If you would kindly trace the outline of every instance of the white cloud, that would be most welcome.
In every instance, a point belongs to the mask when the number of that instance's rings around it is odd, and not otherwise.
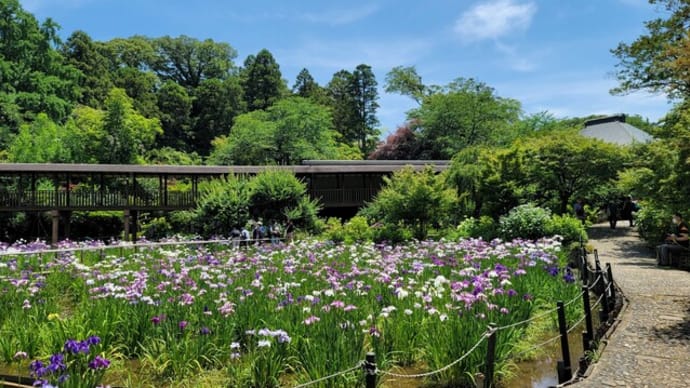
[[[333,25],[344,25],[354,23],[364,19],[370,16],[378,11],[380,7],[375,4],[370,4],[360,8],[348,9],[335,9],[319,12],[313,12],[305,13],[299,16],[299,19],[313,23]]]
[[[518,2],[515,0],[493,0],[476,5],[463,13],[457,21],[454,30],[464,41],[477,41],[489,39],[495,39],[517,31],[524,31],[530,26],[533,17],[537,10],[537,6],[533,1],[523,2]]]

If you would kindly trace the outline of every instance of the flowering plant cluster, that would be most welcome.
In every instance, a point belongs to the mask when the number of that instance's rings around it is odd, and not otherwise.
[[[32,361],[29,366],[30,376],[35,379],[34,386],[39,386],[45,388],[52,387],[75,388],[93,388],[100,382],[105,371],[110,365],[110,361],[99,354],[89,357],[94,347],[102,342],[98,336],[92,336],[82,341],[71,339],[66,341],[61,352],[53,353],[46,362],[38,359]]]
[[[372,349],[382,358],[380,365],[417,364],[433,369],[457,359],[481,337],[489,323],[505,325],[531,317],[540,307],[552,308],[557,300],[567,300],[579,293],[574,274],[567,268],[557,239],[535,241],[515,240],[510,242],[464,239],[456,241],[424,241],[400,245],[368,244],[345,245],[319,241],[305,241],[287,246],[267,245],[237,251],[226,245],[173,245],[162,248],[138,250],[118,248],[91,256],[66,253],[48,260],[33,256],[15,256],[0,265],[0,315],[7,317],[0,325],[8,340],[0,340],[0,354],[9,364],[19,348],[32,358],[53,352],[65,337],[43,345],[32,338],[54,338],[57,332],[53,316],[61,316],[61,326],[101,333],[98,343],[92,339],[67,341],[55,358],[31,366],[34,377],[59,386],[75,381],[74,376],[101,377],[109,362],[93,355],[95,346],[111,349],[122,349],[123,357],[140,360],[146,373],[165,379],[182,380],[205,369],[225,369],[234,386],[273,386],[287,378],[296,382],[308,381],[355,366]],[[483,359],[471,357],[452,374],[439,374],[440,382],[459,385],[482,365]],[[498,360],[508,361],[513,344],[523,340],[523,326],[500,335]],[[569,319],[576,320],[580,316],[570,312]]]

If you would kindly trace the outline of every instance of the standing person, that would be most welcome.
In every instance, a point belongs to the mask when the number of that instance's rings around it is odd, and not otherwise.
[[[259,245],[261,243],[262,235],[261,229],[262,223],[263,222],[259,221],[253,224],[252,237],[255,245]]]
[[[626,197],[623,203],[621,211],[621,218],[624,220],[628,220],[629,222],[629,226],[632,227],[634,226],[633,213],[635,209],[634,208],[634,204],[631,196],[627,196],[629,197]]]
[[[584,226],[586,220],[586,213],[584,207],[583,201],[580,197],[574,205],[574,210],[576,218],[580,220]]]
[[[269,231],[272,243],[275,244],[279,243],[281,238],[281,228],[278,222],[274,220],[271,225]]]
[[[617,224],[619,207],[617,202],[616,199],[611,199],[608,204],[607,207],[607,213],[610,226],[611,229],[615,229]]]
[[[293,241],[294,231],[295,228],[293,223],[292,220],[288,220],[287,224],[285,228],[285,233],[286,243],[289,243]]]
[[[664,243],[656,247],[657,255],[657,265],[670,265],[671,254],[674,253],[681,252],[685,249],[688,249],[689,243],[689,230],[680,213],[675,213],[672,218],[675,230],[674,233],[667,235]]]
[[[230,233],[232,244],[233,249],[238,249],[240,245],[241,235],[241,233],[237,226],[234,226]]]
[[[250,237],[250,233],[247,227],[245,226],[241,229],[240,236],[240,247],[247,247],[249,243]]]

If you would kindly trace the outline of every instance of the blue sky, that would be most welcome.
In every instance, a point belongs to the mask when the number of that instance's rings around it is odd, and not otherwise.
[[[664,96],[639,93],[623,96],[612,96],[607,92],[617,84],[612,74],[618,61],[608,51],[622,41],[630,42],[644,32],[643,22],[659,16],[661,11],[644,0],[372,0],[329,1],[309,0],[290,1],[268,0],[235,1],[223,0],[20,0],[21,5],[42,20],[50,16],[61,25],[63,38],[79,28],[95,39],[102,40],[139,34],[153,37],[184,34],[200,39],[208,38],[229,43],[239,52],[236,64],[241,65],[246,56],[265,48],[273,53],[290,87],[301,68],[307,67],[320,85],[325,85],[336,70],[352,70],[360,63],[372,65],[380,87],[380,108],[378,114],[384,133],[390,132],[405,121],[405,112],[416,105],[406,97],[387,94],[382,90],[386,73],[395,65],[415,66],[425,83],[444,85],[458,77],[475,78],[495,88],[498,95],[520,100],[526,113],[548,111],[558,117],[619,113],[639,114],[655,122],[671,108]]]

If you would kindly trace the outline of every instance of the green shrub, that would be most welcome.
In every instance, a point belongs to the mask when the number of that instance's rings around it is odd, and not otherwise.
[[[501,237],[506,240],[511,240],[516,238],[531,239],[537,239],[547,235],[546,227],[551,218],[551,211],[538,207],[532,204],[525,204],[514,208],[506,215],[501,217],[499,221]]]
[[[546,235],[549,236],[559,235],[563,238],[562,245],[567,246],[573,243],[579,242],[581,238],[585,243],[587,240],[587,236],[585,228],[581,221],[570,215],[567,214],[563,215],[553,215],[546,225]]]
[[[268,170],[260,173],[255,176],[249,181],[250,193],[250,211],[252,216],[256,218],[260,218],[267,222],[275,220],[282,222],[285,216],[285,212],[300,206],[300,202],[307,194],[306,185],[297,178],[293,173],[284,171],[274,170]]]
[[[210,181],[202,188],[202,193],[197,205],[195,221],[204,236],[221,235],[228,235],[232,228],[244,225],[250,217],[249,214],[250,194],[246,180],[232,176]]]
[[[635,216],[635,221],[640,237],[646,241],[651,246],[658,244],[664,240],[667,234],[672,232],[672,226],[671,219],[674,212],[671,210],[650,202],[642,202],[639,210]],[[688,216],[684,214],[684,218]]]
[[[446,185],[445,179],[441,176],[436,174],[430,166],[417,173],[409,166],[394,173],[392,177],[384,177],[384,185],[375,198],[360,214],[366,216],[369,220],[395,226],[403,225],[413,231],[415,237],[420,240],[426,238],[430,227],[444,224],[450,217],[452,209],[457,200],[456,192]]]
[[[159,240],[168,236],[175,234],[171,225],[165,217],[156,217],[151,219],[146,222],[142,223],[141,228],[142,234],[149,240]]]
[[[197,217],[197,212],[189,210],[185,210],[183,211],[177,211],[171,212],[167,215],[167,219],[171,226],[171,227],[175,234],[191,235],[199,233],[199,227]]]
[[[351,244],[357,242],[362,242],[371,241],[373,238],[373,233],[368,223],[366,218],[361,216],[355,216],[343,225],[344,235],[344,243]]]
[[[317,234],[322,233],[324,225],[322,221],[318,218],[318,214],[321,208],[319,201],[310,199],[308,195],[305,194],[298,202],[294,208],[284,209],[283,216],[292,221],[297,228],[301,228],[312,233]]]
[[[490,241],[498,236],[497,224],[490,216],[481,216],[479,219],[472,217],[465,219],[459,224],[451,237],[454,239],[463,238],[481,238],[486,241]]]
[[[324,238],[337,243],[345,241],[345,233],[340,219],[333,217],[327,219],[325,226],[324,234]]]
[[[400,224],[387,224],[379,223],[372,226],[372,237],[375,242],[380,243],[385,242],[393,244],[411,240],[414,236],[413,231],[407,226]]]

